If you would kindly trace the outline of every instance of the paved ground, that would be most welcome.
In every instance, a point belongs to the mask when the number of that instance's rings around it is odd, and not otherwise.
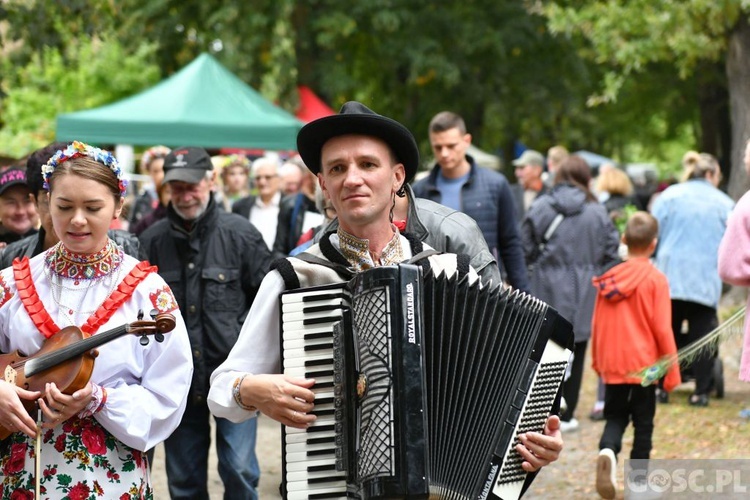
[[[256,451],[261,467],[261,481],[259,495],[261,499],[276,499],[281,498],[278,492],[278,488],[281,480],[280,433],[280,425],[271,419],[261,416],[259,421],[258,440]],[[164,463],[164,455],[163,446],[159,445],[156,450],[152,475],[152,480],[154,487],[156,499],[169,499]],[[217,471],[217,463],[215,451],[212,446],[209,467],[209,492],[213,500],[223,499],[224,488]]]
[[[580,431],[564,435],[565,449],[561,458],[558,462],[543,470],[523,499],[530,500],[553,498],[580,499],[594,499],[599,498],[594,489],[595,466],[598,442],[603,426],[603,422],[591,422],[586,418],[593,403],[596,387],[596,377],[588,367],[584,377],[578,414],[581,424]],[[258,442],[256,449],[262,470],[260,492],[260,499],[279,499],[278,488],[281,479],[280,438],[280,428],[278,424],[266,417],[261,416],[259,422]],[[737,369],[741,336],[733,341],[733,349],[724,349],[725,379],[727,386],[728,398],[745,402],[750,398],[750,385],[737,381]],[[160,499],[168,498],[163,458],[163,447],[157,448],[153,473],[155,498]],[[209,473],[210,491],[212,500],[220,500],[223,495],[223,487],[216,470],[215,453],[211,453],[212,460]],[[692,389],[692,382],[688,382],[678,393],[681,399],[685,399]],[[629,446],[633,436],[630,432],[626,435],[625,446]],[[618,473],[622,486],[622,467]],[[737,408],[744,407],[738,403]]]

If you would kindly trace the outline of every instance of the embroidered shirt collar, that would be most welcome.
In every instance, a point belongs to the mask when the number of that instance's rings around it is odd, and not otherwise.
[[[93,254],[78,254],[68,251],[60,241],[46,252],[45,263],[49,269],[60,277],[81,280],[87,280],[100,278],[113,272],[119,267],[123,259],[123,250],[112,241],[108,239],[102,250]]]
[[[391,265],[396,264],[404,260],[399,231],[396,227],[392,225],[394,232],[392,239],[386,244],[381,253],[381,257],[378,262],[374,262],[369,251],[369,240],[365,239],[361,239],[346,232],[339,227],[337,233],[341,253],[351,265],[353,270],[357,272],[378,266]]]

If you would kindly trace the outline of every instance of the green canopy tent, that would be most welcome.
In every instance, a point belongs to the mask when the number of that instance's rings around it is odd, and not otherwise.
[[[78,140],[95,144],[118,144],[141,145],[165,144],[169,146],[232,147],[248,147],[273,150],[296,150],[296,135],[303,123],[290,114],[271,103],[229,71],[210,55],[204,53],[177,73],[153,87],[138,94],[114,103],[97,108],[65,114],[58,116],[56,134],[58,140],[65,141]]]

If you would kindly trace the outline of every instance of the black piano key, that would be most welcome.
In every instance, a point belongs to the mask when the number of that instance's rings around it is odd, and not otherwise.
[[[328,464],[330,465],[325,465],[311,466],[307,467],[307,471],[312,473],[313,472],[337,471],[336,470],[335,464]]]
[[[313,485],[329,483],[333,480],[329,477],[322,477],[318,478],[310,478],[305,481],[310,485]],[[339,497],[343,495],[343,492],[335,496]]]
[[[303,308],[303,313],[307,314],[310,313],[330,311],[338,311],[342,309],[342,305],[338,304],[330,305],[309,306]]]
[[[308,433],[319,432],[327,432],[334,431],[335,429],[334,425],[327,425],[323,426],[313,426],[308,428],[307,431]]]
[[[321,339],[332,338],[333,335],[332,332],[320,332],[316,333],[312,333],[304,334],[303,336],[305,341]],[[329,363],[330,365],[330,360]]]
[[[340,320],[340,316],[327,316],[324,317],[304,319],[302,323],[304,325],[314,325],[326,323],[332,323]]]
[[[333,360],[329,359],[318,359],[314,360],[309,360],[305,361],[304,365],[305,367],[326,366],[330,366],[333,364]]]
[[[322,444],[326,444],[331,443],[333,442],[335,438],[333,437],[330,437],[326,438],[310,438],[305,441],[308,445]]]
[[[342,493],[327,493],[309,494],[307,498],[310,500],[322,500],[335,498],[339,498],[343,496],[352,497],[349,493],[340,492]]]
[[[330,397],[328,398],[322,398],[316,399],[314,400],[314,404],[319,405],[330,404],[334,403],[334,398]]]
[[[302,303],[308,302],[312,302],[328,300],[342,298],[346,297],[343,293],[339,292],[336,293],[322,294],[302,296]]]
[[[333,348],[332,344],[325,343],[327,344],[322,344],[307,346],[304,347],[304,351],[308,352],[311,351],[324,350],[328,350]]]
[[[307,457],[315,457],[325,455],[331,455],[333,450],[331,449],[322,449],[318,450],[311,450],[306,452]]]

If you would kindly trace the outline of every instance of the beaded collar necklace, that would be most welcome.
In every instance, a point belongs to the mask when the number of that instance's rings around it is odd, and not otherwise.
[[[60,242],[46,252],[45,263],[48,269],[59,277],[74,279],[77,286],[81,280],[94,280],[107,275],[118,269],[123,259],[123,251],[112,240],[108,240],[102,250],[93,254],[78,254],[68,251]]]

